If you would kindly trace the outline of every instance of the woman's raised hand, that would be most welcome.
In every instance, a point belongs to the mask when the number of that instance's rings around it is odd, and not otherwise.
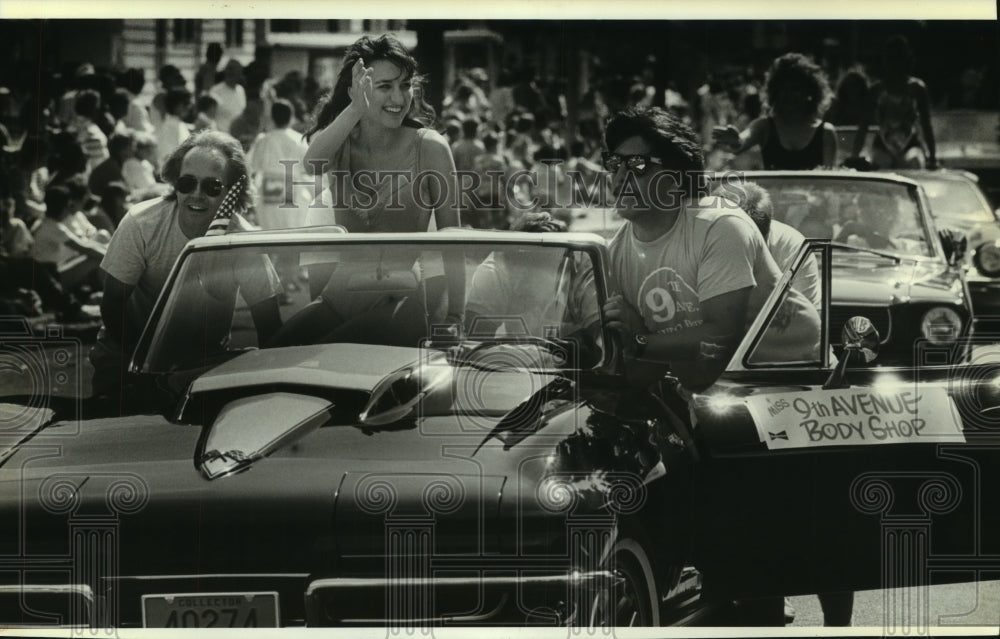
[[[713,127],[712,134],[713,139],[716,144],[724,147],[730,150],[738,149],[740,145],[740,131],[735,127],[731,125],[723,127],[719,126]]]
[[[352,88],[351,95],[353,107],[362,111],[366,111],[370,106],[373,94],[373,90],[372,69],[364,65],[364,59],[359,59],[354,65],[352,72]]]

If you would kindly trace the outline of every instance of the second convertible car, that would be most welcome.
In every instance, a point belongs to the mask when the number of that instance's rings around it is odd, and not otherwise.
[[[733,173],[723,178],[722,189],[738,194],[740,180],[753,181],[768,190],[774,206],[773,218],[794,227],[807,238],[830,239],[842,245],[834,251],[831,338],[837,344],[841,324],[852,315],[866,315],[878,329],[883,347],[876,365],[921,364],[913,345],[919,339],[960,356],[964,354],[952,350],[972,333],[972,306],[961,263],[946,254],[924,193],[914,181],[892,174],[834,170],[798,172],[772,171]]]
[[[1000,335],[1000,209],[993,210],[975,175],[967,171],[945,170],[908,170],[899,172],[919,183],[927,194],[931,212],[939,228],[951,228],[963,234],[967,243],[967,251],[964,257],[967,281],[970,292],[977,335]]]
[[[810,241],[752,324],[722,378],[701,394],[682,393],[668,371],[625,357],[614,335],[602,325],[599,308],[611,289],[605,241],[589,234],[468,232],[424,234],[251,233],[192,241],[181,256],[132,359],[131,414],[93,419],[41,397],[22,405],[5,404],[0,456],[0,622],[7,626],[222,627],[373,625],[644,625],[696,623],[717,603],[737,597],[903,586],[977,579],[977,570],[998,570],[1000,369],[953,365],[936,340],[916,338],[912,346],[926,355],[923,367],[858,367],[878,355],[879,335],[865,317],[835,320],[830,311],[835,244]],[[285,326],[312,326],[299,343],[259,343],[239,294],[276,258],[332,272],[321,302],[302,294],[283,310]],[[821,304],[812,318],[816,349],[791,361],[757,347],[788,330],[781,307],[807,261],[819,268]],[[445,322],[444,277],[458,261],[467,267],[469,323],[463,336]],[[900,268],[891,252],[858,250],[870,268]],[[311,320],[319,303],[332,307],[319,324]],[[828,336],[833,332],[845,346],[835,358]]]

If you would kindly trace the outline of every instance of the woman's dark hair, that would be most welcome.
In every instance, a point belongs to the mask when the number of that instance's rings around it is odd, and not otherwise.
[[[165,182],[174,186],[180,176],[181,167],[184,157],[192,150],[196,148],[205,148],[219,152],[226,160],[227,165],[226,174],[226,187],[232,186],[241,176],[249,176],[247,160],[240,142],[228,134],[219,131],[205,130],[190,136],[175,149],[164,163],[161,174]],[[240,199],[242,208],[247,209],[252,205],[252,193],[247,179],[244,183]],[[172,200],[176,198],[176,193],[172,190],[165,199]]]
[[[376,61],[385,60],[395,64],[412,83],[413,99],[410,110],[403,122],[407,127],[420,128],[432,126],[436,117],[435,111],[423,98],[423,76],[419,75],[416,60],[394,36],[386,34],[375,39],[364,36],[348,48],[339,74],[332,92],[318,103],[315,112],[313,125],[306,133],[307,140],[330,124],[352,102],[348,92],[352,82],[354,65],[361,59],[367,67]]]
[[[701,146],[694,131],[677,117],[658,107],[630,107],[610,118],[606,128],[606,141],[608,149],[613,151],[630,137],[639,136],[652,147],[652,154],[662,160],[664,168],[668,170],[691,171],[704,171],[704,158]]]
[[[784,88],[793,88],[802,92],[805,103],[803,112],[814,117],[822,115],[829,108],[832,97],[832,91],[823,70],[806,56],[798,53],[787,53],[775,59],[766,75],[764,91],[764,101],[772,112],[777,113],[777,98]]]
[[[884,46],[883,53],[883,77],[895,77],[908,75],[912,72],[913,62],[913,55],[908,41],[904,36],[897,34],[888,38]]]

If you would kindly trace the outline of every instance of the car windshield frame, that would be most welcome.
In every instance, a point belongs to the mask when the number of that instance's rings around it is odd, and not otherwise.
[[[942,226],[963,226],[983,224],[995,224],[1000,223],[1000,216],[990,205],[989,201],[976,182],[967,177],[951,174],[945,174],[928,173],[919,175],[913,174],[907,175],[919,184],[924,191],[928,202],[928,209],[935,220]],[[957,215],[941,212],[941,207],[935,208],[934,202],[939,201],[931,196],[931,190],[927,188],[929,184],[947,185],[944,188],[965,190],[969,195],[967,199],[970,204],[973,200],[978,204],[977,212],[982,212],[982,219],[966,215]]]
[[[150,368],[151,351],[167,329],[164,325],[174,289],[181,285],[185,270],[192,260],[210,253],[257,248],[262,255],[269,253],[266,249],[332,252],[352,246],[365,245],[390,248],[410,245],[430,251],[439,246],[443,252],[448,247],[465,251],[487,251],[490,246],[550,247],[561,251],[578,251],[590,258],[594,271],[593,284],[597,298],[598,312],[608,296],[610,276],[606,241],[599,236],[588,233],[535,233],[449,229],[434,233],[352,233],[310,232],[309,228],[293,230],[251,232],[191,240],[176,262],[158,298],[129,362],[129,373],[139,375],[160,375],[172,372]],[[600,333],[603,344],[600,361],[589,367],[538,370],[543,373],[571,370],[609,370],[614,366],[617,350],[612,333],[601,320]],[[467,288],[471,283],[472,270],[467,269]],[[183,368],[173,372],[183,372],[195,369]],[[481,335],[474,339],[485,342]]]
[[[786,270],[769,295],[757,315],[751,323],[728,364],[723,374],[734,373],[788,371],[828,371],[833,368],[828,327],[832,292],[832,279],[829,274],[830,266],[824,266],[820,271],[822,308],[819,313],[820,319],[820,337],[819,364],[812,362],[791,362],[754,364],[749,361],[760,343],[785,297],[788,290],[792,288],[792,283],[808,258],[817,251],[822,251],[824,262],[828,264],[833,250],[844,246],[829,240],[807,239],[800,247],[790,268]],[[862,251],[867,249],[856,249]]]
[[[747,171],[738,173],[741,181],[755,182],[770,192],[768,183],[777,180],[795,180],[808,181],[815,185],[840,182],[871,183],[879,183],[887,185],[895,185],[906,191],[908,198],[914,205],[916,219],[923,235],[922,241],[927,246],[927,254],[912,253],[889,248],[873,248],[875,252],[890,253],[903,259],[939,262],[944,261],[944,252],[938,236],[938,230],[932,215],[927,197],[917,181],[891,173],[826,172],[784,171]],[[812,237],[804,233],[807,239],[830,240],[835,242],[834,238]],[[864,250],[870,247],[856,247]]]

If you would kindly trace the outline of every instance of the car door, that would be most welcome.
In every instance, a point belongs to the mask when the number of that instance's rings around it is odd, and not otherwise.
[[[843,328],[829,325],[831,242],[809,241],[752,326],[727,369],[714,386],[690,399],[693,427],[701,458],[695,475],[691,536],[694,561],[706,574],[706,587],[733,595],[788,594],[905,586],[995,578],[1000,565],[1000,515],[997,510],[1000,472],[1000,367],[988,364],[955,365],[961,358],[961,347],[941,348],[920,340],[914,345],[917,368],[888,367],[842,365],[830,348],[830,334]],[[773,353],[763,356],[757,346],[781,327],[781,307],[794,293],[803,264],[810,260],[819,262],[823,285],[819,346],[812,356],[789,362]],[[864,346],[877,349],[879,339],[869,336]]]

